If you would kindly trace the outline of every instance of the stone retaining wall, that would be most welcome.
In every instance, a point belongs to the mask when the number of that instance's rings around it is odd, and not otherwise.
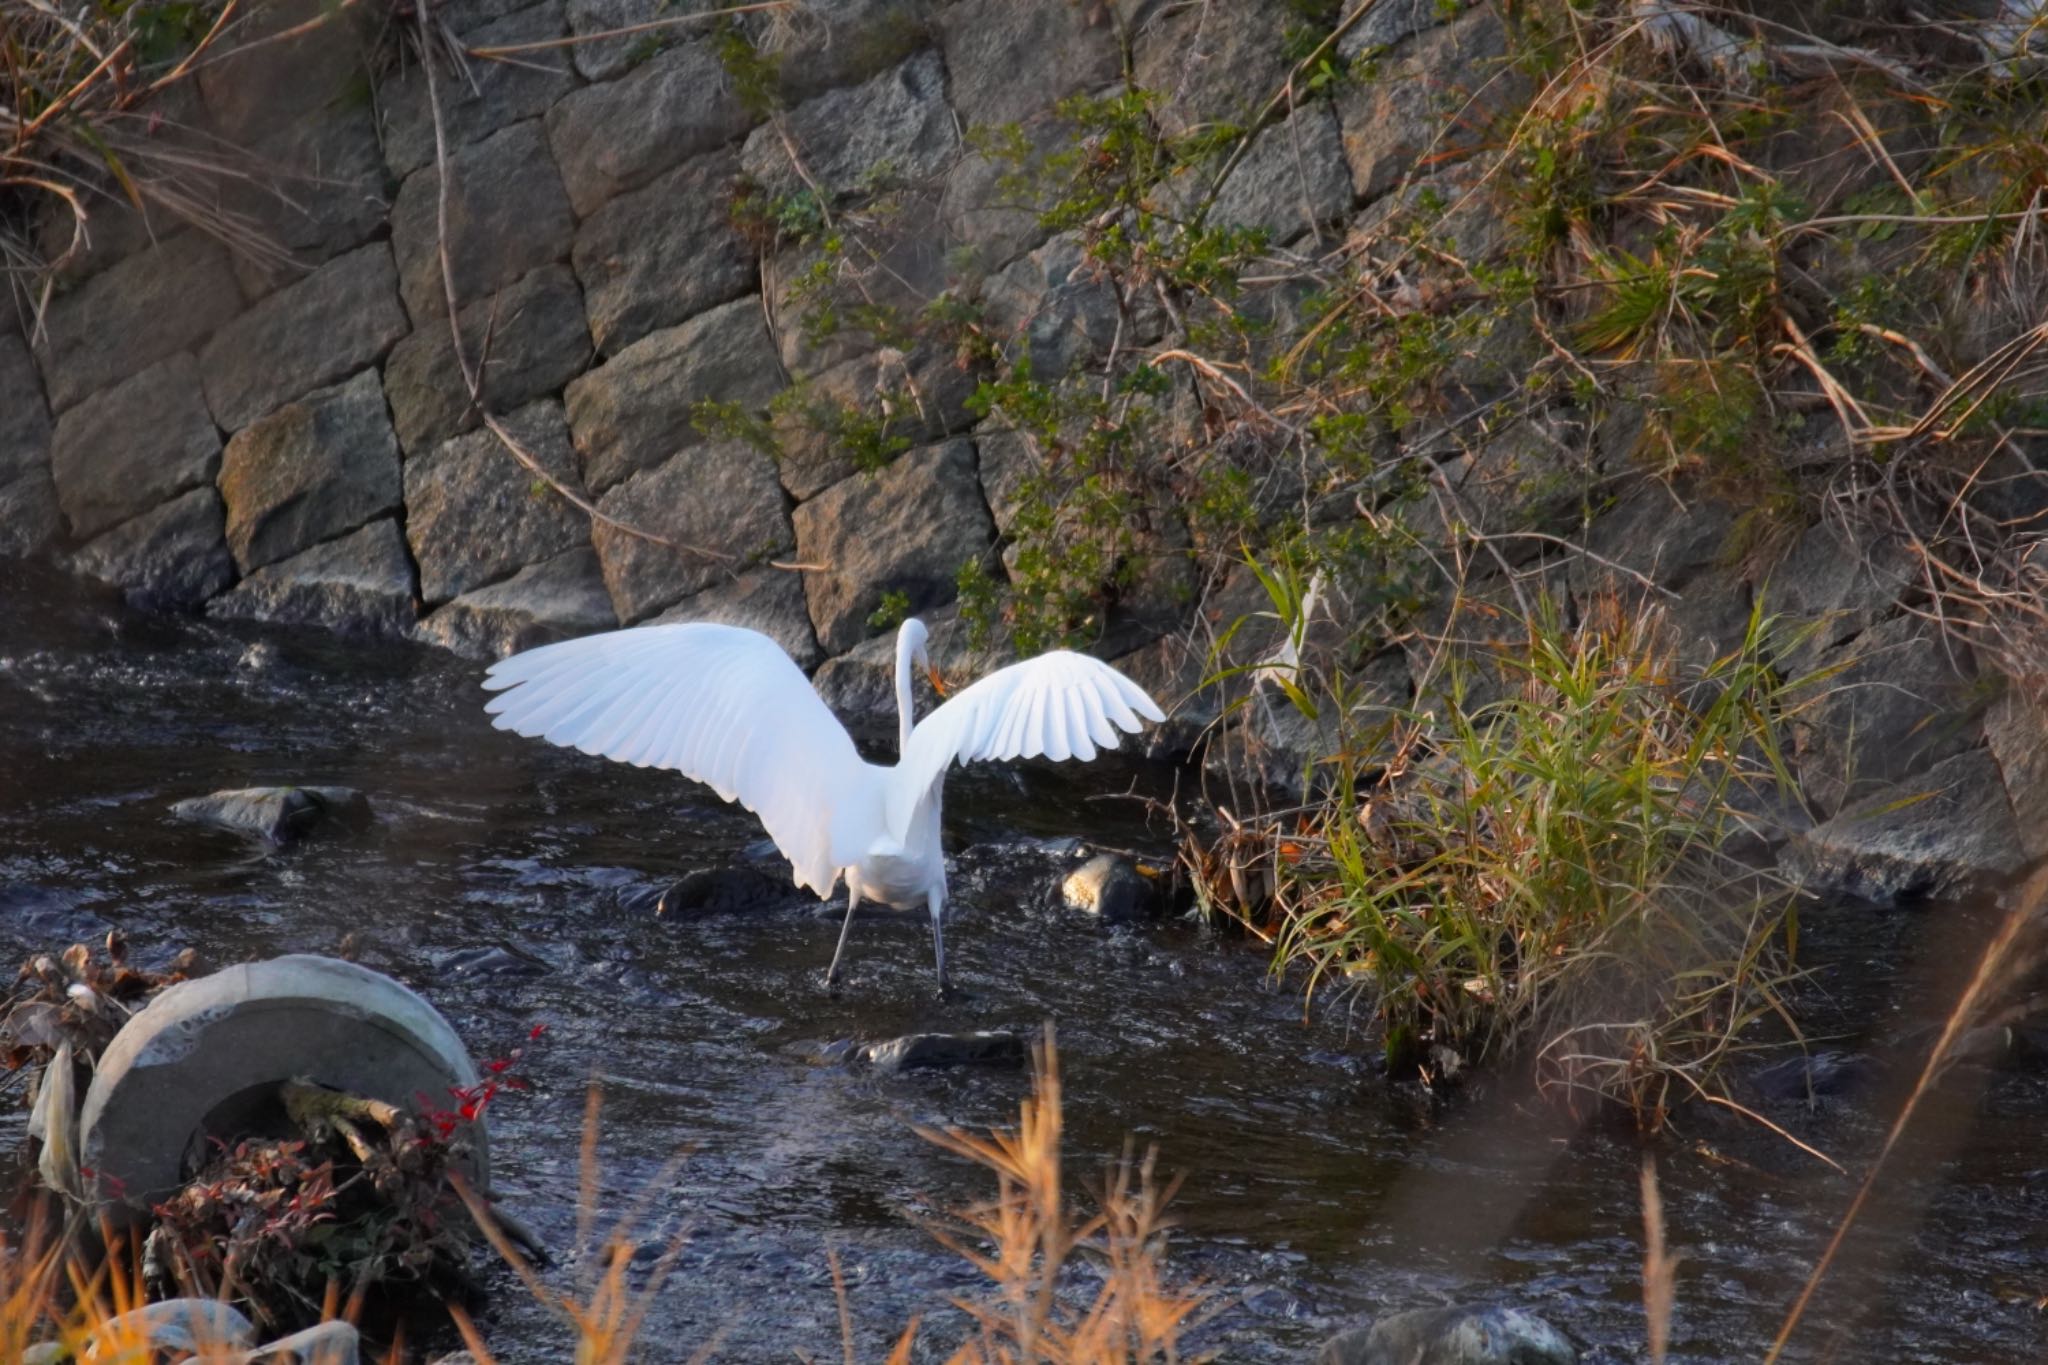
[[[51,551],[149,605],[412,637],[486,657],[548,638],[656,619],[717,618],[766,628],[807,665],[857,652],[886,593],[924,612],[945,606],[962,562],[991,555],[1021,452],[1013,439],[998,467],[965,404],[980,376],[931,345],[902,350],[807,329],[800,297],[816,251],[749,242],[734,220],[737,186],[766,197],[812,187],[842,214],[889,197],[898,225],[870,230],[841,284],[873,300],[917,308],[944,294],[980,300],[1003,336],[1047,373],[1084,363],[1111,343],[1116,307],[1075,248],[1004,198],[996,165],[968,149],[967,131],[1018,120],[1036,138],[1054,101],[1117,86],[1125,67],[1118,25],[1104,6],[1055,0],[814,0],[762,42],[778,56],[777,120],[743,93],[713,34],[689,28],[532,50],[440,75],[449,170],[447,261],[465,351],[486,354],[484,402],[549,474],[617,521],[707,553],[677,553],[551,498],[479,423],[456,360],[442,279],[434,121],[426,71],[370,20],[329,25],[216,62],[165,101],[165,137],[219,138],[254,153],[259,174],[218,191],[262,233],[268,253],[241,253],[174,221],[145,222],[111,194],[92,208],[89,245],[65,277],[33,344],[0,329],[0,551]],[[1405,0],[1361,26],[1346,46],[1409,49],[1408,97],[1318,104],[1264,135],[1223,191],[1215,217],[1292,238],[1335,233],[1354,210],[1396,183],[1427,136],[1429,105],[1414,77],[1452,52],[1498,52],[1498,19]],[[1123,7],[1136,79],[1167,94],[1161,114],[1176,126],[1247,115],[1285,75],[1286,4]],[[774,419],[781,455],[700,431],[692,405],[710,399],[759,417],[793,384],[819,402],[857,405],[896,388],[915,395],[917,446],[878,474],[860,473],[841,442],[784,412]],[[667,15],[659,0],[450,0],[434,12],[471,49],[545,43]],[[312,0],[282,0],[256,12],[244,42],[319,14]],[[1172,624],[1170,610],[1111,640],[1126,651]]]
[[[748,623],[778,638],[842,708],[887,710],[886,641],[868,620],[888,595],[936,619],[941,653],[969,653],[946,609],[964,561],[997,562],[1021,466],[1037,455],[1018,435],[977,426],[966,402],[980,376],[930,336],[897,346],[804,325],[817,249],[749,240],[733,209],[739,184],[765,196],[814,188],[828,211],[862,221],[862,249],[833,268],[843,298],[916,310],[941,297],[975,300],[996,342],[1051,376],[1157,333],[1144,305],[1123,310],[1077,249],[1010,201],[970,131],[1012,121],[1042,144],[1046,110],[1063,95],[1115,88],[1128,61],[1169,128],[1245,118],[1287,77],[1285,0],[1172,5],[1113,0],[812,0],[777,33],[779,119],[768,120],[711,35],[681,29],[524,51],[440,76],[449,171],[446,259],[465,350],[485,354],[484,405],[545,471],[612,520],[588,518],[512,459],[466,396],[445,311],[434,126],[425,71],[372,23],[333,23],[210,66],[166,101],[164,137],[215,136],[252,151],[274,175],[220,188],[270,246],[252,255],[106,199],[32,346],[18,327],[0,327],[0,554],[52,553],[150,605],[420,639],[483,658],[552,638],[658,619]],[[1729,514],[1709,501],[1674,519],[1669,492],[1655,486],[1625,498],[1588,528],[1587,548],[1682,591],[1689,625],[1723,639],[1766,578],[1829,628],[1815,662],[1873,655],[1895,688],[1851,694],[1814,744],[1858,747],[1859,772],[1895,783],[1948,773],[1999,850],[1973,858],[2000,871],[2043,852],[2048,786],[2040,713],[2014,694],[1986,713],[1975,667],[1900,612],[1905,573],[1816,527],[1782,566],[1728,566],[1719,555]],[[1434,138],[1441,87],[1497,103],[1517,98],[1514,80],[1463,80],[1503,50],[1495,8],[1384,0],[1343,40],[1340,57],[1379,50],[1378,76],[1303,107],[1259,136],[1221,188],[1212,216],[1305,249],[1341,240],[1420,178],[1458,173]],[[1109,622],[1099,647],[1175,702],[1201,675],[1200,629],[1263,604],[1242,574],[1195,611],[1178,583]],[[434,12],[470,48],[541,44],[668,14],[661,0],[448,0]],[[1535,488],[1607,434],[1560,434],[1528,422],[1442,467],[1476,514],[1525,515]],[[876,473],[859,470],[848,441],[769,405],[793,385],[830,407],[908,393],[912,447]],[[773,427],[779,453],[692,420],[701,399]],[[255,17],[252,37],[319,13],[315,0],[281,0]],[[1257,709],[1240,729],[1282,749],[1311,739]],[[1512,342],[1468,368],[1513,374]],[[1859,795],[1813,783],[1826,816]],[[1182,709],[1182,737],[1215,713],[1197,698]],[[687,554],[621,531],[616,521],[695,548]],[[1394,699],[1413,686],[1395,658],[1385,680]],[[1591,591],[1581,562],[1565,585]]]

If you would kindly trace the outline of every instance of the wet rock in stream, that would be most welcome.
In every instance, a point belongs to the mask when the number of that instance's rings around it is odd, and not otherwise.
[[[1152,881],[1129,860],[1119,855],[1105,853],[1096,856],[1066,876],[1060,884],[1061,899],[1068,908],[1092,915],[1107,923],[1127,923],[1149,917],[1154,911],[1157,899]]]
[[[1538,1316],[1518,1308],[1448,1307],[1401,1312],[1329,1339],[1316,1358],[1318,1365],[1576,1365],[1578,1352],[1555,1328]]]
[[[549,970],[548,964],[532,956],[501,946],[491,946],[456,950],[436,957],[432,964],[435,974],[446,977],[481,978],[522,978],[543,975]]]
[[[174,817],[252,834],[277,845],[290,841],[331,820],[353,829],[368,825],[374,816],[368,798],[353,788],[334,786],[297,787],[293,786],[226,790],[175,802],[170,810]]]
[[[773,908],[787,904],[799,893],[787,875],[778,875],[759,868],[738,866],[701,870],[687,874],[663,890],[655,904],[655,912],[659,917],[680,919],[708,915],[734,913]]]
[[[907,1035],[861,1048],[857,1055],[866,1065],[887,1076],[915,1069],[931,1069],[964,1066],[1023,1067],[1028,1052],[1021,1036],[1008,1032],[978,1031],[961,1033],[927,1033]]]

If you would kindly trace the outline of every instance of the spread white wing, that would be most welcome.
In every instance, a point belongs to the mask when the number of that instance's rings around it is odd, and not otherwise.
[[[792,866],[797,883],[827,897],[842,869],[855,864],[882,830],[881,771],[863,762],[848,734],[789,656],[771,638],[743,628],[706,622],[637,627],[540,647],[501,661],[487,671],[484,687],[503,692],[488,704],[496,727],[631,764],[674,769],[754,811]]]
[[[1143,720],[1163,721],[1163,712],[1141,687],[1105,663],[1085,655],[1058,650],[1006,667],[962,690],[917,725],[895,771],[887,775],[886,804],[888,831],[898,839],[906,838],[916,808],[952,763],[1031,757],[1094,759],[1099,748],[1116,748],[1120,732],[1139,733]]]

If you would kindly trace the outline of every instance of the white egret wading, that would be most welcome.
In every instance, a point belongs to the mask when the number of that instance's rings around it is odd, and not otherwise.
[[[863,898],[901,909],[925,905],[931,917],[940,990],[948,990],[942,919],[947,895],[941,837],[942,786],[951,764],[1025,757],[1087,760],[1164,715],[1142,688],[1103,662],[1060,650],[1003,668],[957,693],[916,725],[911,670],[920,665],[944,695],[927,653],[927,628],[912,618],[898,635],[894,678],[899,717],[898,762],[891,768],[868,763],[793,660],[771,639],[750,629],[705,623],[644,626],[543,646],[501,661],[488,670],[484,687],[503,692],[488,704],[496,727],[631,764],[674,769],[753,811],[792,866],[795,882],[828,899],[841,876],[848,885],[848,909],[826,982],[835,985],[855,912]]]

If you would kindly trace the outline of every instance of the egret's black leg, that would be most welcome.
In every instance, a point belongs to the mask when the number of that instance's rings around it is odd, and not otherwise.
[[[858,887],[849,875],[848,880],[849,891],[847,911],[832,961],[828,970],[826,981],[828,989],[835,988],[838,983],[842,960],[860,899]]]

